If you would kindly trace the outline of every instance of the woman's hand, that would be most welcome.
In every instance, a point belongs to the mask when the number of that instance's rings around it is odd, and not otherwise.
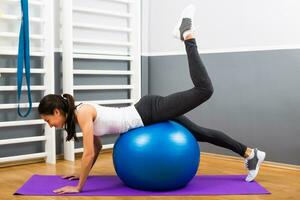
[[[58,194],[73,193],[78,193],[80,192],[78,188],[74,186],[65,186],[61,188],[59,188],[53,191],[54,193]]]
[[[63,179],[74,180],[79,180],[79,175],[75,174],[70,175],[62,176]]]

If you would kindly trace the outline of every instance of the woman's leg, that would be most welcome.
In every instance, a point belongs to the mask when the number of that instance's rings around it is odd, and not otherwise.
[[[183,12],[181,25],[180,26],[179,31],[175,29],[175,31],[180,38],[185,40],[185,43],[189,65],[190,75],[194,85],[192,89],[186,91],[180,92],[164,97],[152,95],[144,96],[135,106],[141,117],[145,125],[166,120],[173,119],[188,128],[196,138],[199,141],[203,141],[211,143],[231,150],[246,158],[245,160],[249,172],[246,178],[247,181],[253,181],[259,171],[259,167],[265,157],[265,153],[256,149],[251,149],[229,137],[222,132],[204,128],[195,124],[182,115],[206,101],[212,95],[213,89],[210,79],[198,53],[196,42],[193,38],[191,34],[185,34],[192,30],[191,22],[191,18],[186,18]],[[187,16],[192,16],[193,14],[189,13],[189,10],[193,10],[193,6],[190,6],[191,9],[187,9]],[[250,149],[251,153],[247,152]]]
[[[189,130],[193,134],[197,141],[206,142],[225,148],[231,150],[236,153],[245,158],[245,165],[248,171],[248,174],[245,180],[249,182],[254,180],[258,173],[261,164],[265,158],[265,152],[261,151],[256,148],[252,149],[237,141],[231,138],[222,132],[215,130],[205,128],[201,127],[194,123],[185,116],[180,116],[173,120],[178,122]]]
[[[141,99],[136,105],[137,110],[141,116],[145,125],[149,124],[162,121],[168,120],[184,114],[198,106],[207,100],[211,96],[213,92],[213,88],[212,84],[205,67],[202,62],[197,49],[197,45],[195,40],[192,34],[185,34],[193,31],[192,20],[195,10],[194,6],[189,6],[182,12],[177,28],[178,32],[181,37],[184,41],[186,49],[188,61],[190,76],[194,85],[194,87],[188,90],[169,95],[165,97],[157,96],[146,96]]]
[[[233,139],[224,133],[220,131],[209,129],[202,127],[199,126],[184,116],[180,116],[174,119],[174,120],[185,127],[193,134],[197,141],[202,142],[206,142],[231,150],[236,153],[243,157],[246,157],[245,152],[246,154],[247,146]]]
[[[135,105],[137,109],[143,120],[144,124],[149,124],[153,123],[167,120],[172,119],[178,116],[182,115],[198,106],[204,102],[209,99],[213,92],[213,88],[212,84],[205,67],[202,62],[199,55],[195,39],[190,39],[185,41],[186,50],[188,59],[189,69],[191,78],[194,84],[194,87],[188,90],[172,94],[168,96],[164,97],[152,95],[143,97],[139,102]]]

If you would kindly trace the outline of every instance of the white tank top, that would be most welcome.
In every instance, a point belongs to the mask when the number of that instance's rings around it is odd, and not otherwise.
[[[111,107],[103,106],[93,103],[85,103],[78,105],[77,110],[83,105],[86,104],[93,106],[96,110],[96,117],[93,123],[94,123],[94,135],[99,136],[101,136],[109,134],[120,134],[126,132],[131,129],[139,127],[144,126],[144,125],[141,118],[139,114],[134,106],[120,107],[121,108],[115,107]]]

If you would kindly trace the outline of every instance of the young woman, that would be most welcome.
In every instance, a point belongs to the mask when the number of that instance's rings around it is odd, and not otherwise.
[[[191,131],[197,141],[211,143],[231,150],[245,158],[245,162],[248,169],[248,175],[245,181],[252,181],[257,175],[259,168],[265,157],[265,153],[256,149],[252,149],[231,138],[222,132],[201,127],[191,121],[183,115],[209,99],[213,92],[213,87],[210,79],[198,53],[196,42],[193,36],[193,29],[192,24],[195,7],[192,4],[184,9],[174,32],[175,36],[184,41],[187,54],[190,74],[194,87],[188,90],[169,95],[165,97],[153,95],[144,96],[133,106],[119,108],[102,106],[90,103],[83,103],[78,106],[74,106],[74,100],[72,96],[67,94],[61,95],[57,95],[51,94],[44,97],[40,102],[38,109],[41,116],[51,127],[62,128],[64,127],[68,134],[66,140],[77,139],[75,132],[75,124],[79,125],[83,133],[83,143],[84,151],[82,157],[80,176],[67,176],[63,177],[71,180],[80,178],[77,186],[66,186],[53,191],[59,194],[77,192],[81,191],[85,183],[89,173],[98,156],[102,146],[99,136],[107,134],[121,134],[131,129],[167,120],[174,120],[181,124]]]

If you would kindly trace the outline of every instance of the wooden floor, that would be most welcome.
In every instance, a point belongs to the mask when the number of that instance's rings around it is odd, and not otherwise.
[[[75,197],[35,196],[13,196],[13,194],[20,186],[24,184],[26,180],[34,174],[55,175],[69,174],[79,169],[80,165],[80,159],[78,159],[74,162],[59,160],[56,165],[41,163],[31,164],[9,167],[0,168],[0,199],[3,200],[55,200],[70,200],[68,199],[81,200],[107,199],[114,200],[155,199],[159,200],[163,199],[167,200],[182,199],[229,200],[243,200],[247,199],[256,200],[300,200],[300,169],[294,168],[278,167],[273,165],[265,164],[261,167],[260,173],[257,179],[259,183],[272,193],[271,195],[236,195],[232,196],[228,195],[218,196],[167,196],[162,197],[158,196],[130,197]],[[245,170],[242,161],[237,159],[220,156],[206,154],[202,154],[200,168],[197,174],[244,174]],[[111,152],[106,152],[101,154],[91,173],[93,175],[113,175],[115,174],[112,163]]]

